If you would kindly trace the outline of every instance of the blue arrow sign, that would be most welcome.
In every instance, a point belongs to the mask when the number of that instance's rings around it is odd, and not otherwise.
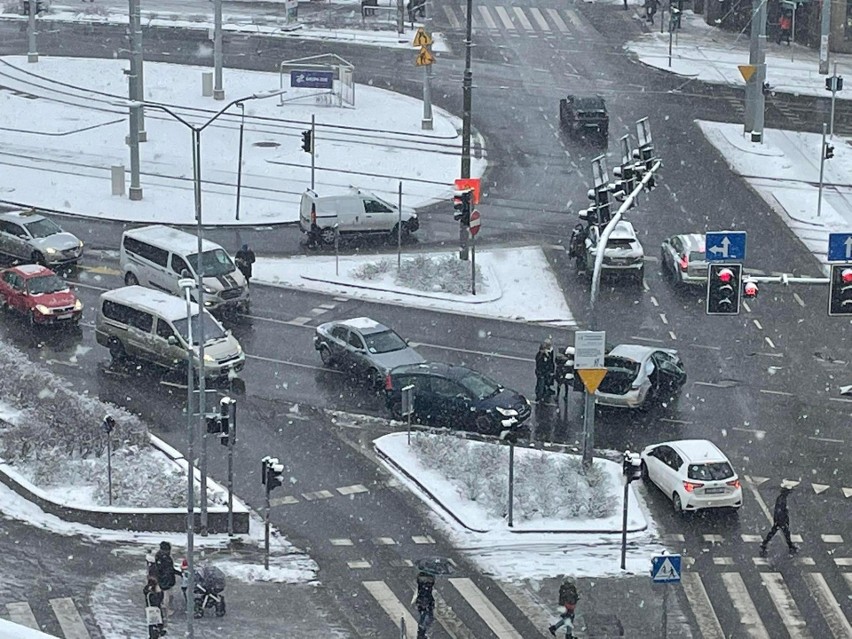
[[[653,583],[679,583],[681,580],[681,555],[674,554],[672,555],[667,554],[652,557],[652,562],[651,575]]]
[[[738,232],[728,231],[726,232],[707,232],[705,235],[705,253],[707,261],[744,261],[746,253],[746,232]]]
[[[829,236],[828,261],[833,262],[852,262],[852,233],[831,233]]]

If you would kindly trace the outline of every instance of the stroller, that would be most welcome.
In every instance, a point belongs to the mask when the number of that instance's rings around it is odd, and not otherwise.
[[[205,609],[215,608],[215,616],[220,617],[224,616],[226,612],[225,596],[221,593],[225,590],[225,575],[221,570],[213,566],[201,565],[195,570],[194,601],[194,617],[199,618],[203,617]]]

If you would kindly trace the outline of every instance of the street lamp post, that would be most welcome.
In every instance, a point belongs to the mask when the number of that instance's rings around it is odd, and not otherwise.
[[[111,507],[113,502],[112,481],[111,454],[111,434],[115,427],[116,423],[113,417],[109,415],[106,415],[102,423],[102,427],[107,437],[108,484],[108,502]]]
[[[195,285],[195,281],[191,278],[181,278],[178,285],[184,292],[186,301],[187,323],[187,455],[187,517],[186,522],[188,578],[187,589],[188,594],[186,603],[187,637],[193,639],[194,635],[193,621],[194,615],[194,600],[191,595],[194,591],[194,463],[194,443],[195,437],[193,425],[192,401],[193,397],[193,373],[194,369],[193,354],[191,294],[191,290]]]

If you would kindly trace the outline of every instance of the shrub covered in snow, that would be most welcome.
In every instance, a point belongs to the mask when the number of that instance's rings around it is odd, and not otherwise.
[[[352,271],[351,275],[357,279],[375,280],[391,274],[395,283],[400,286],[428,292],[441,292],[459,295],[467,295],[470,291],[470,262],[459,260],[453,256],[447,255],[435,256],[426,254],[403,258],[398,271],[394,262],[388,259],[363,264]],[[476,276],[478,287],[482,288],[483,280],[481,270],[477,265]]]
[[[585,473],[577,456],[559,455],[536,450],[524,450],[524,454],[515,456],[514,511],[515,517],[522,521],[537,519],[562,518],[603,518],[612,515],[613,504],[603,496],[607,494],[608,475],[595,465]],[[456,485],[462,496],[483,506],[491,516],[505,517],[508,501],[508,447],[465,440],[453,436],[417,433],[412,435],[412,448],[422,464],[439,472]]]

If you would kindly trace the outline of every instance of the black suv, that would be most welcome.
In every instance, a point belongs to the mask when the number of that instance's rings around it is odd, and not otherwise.
[[[401,419],[401,388],[410,385],[414,386],[414,407],[413,418],[426,424],[464,430],[470,430],[485,434],[498,435],[505,430],[520,430],[521,425],[531,416],[530,402],[522,395],[503,386],[478,372],[467,367],[431,362],[397,367],[387,376],[385,384],[386,404],[394,418]]]
[[[607,140],[609,119],[604,99],[600,96],[569,96],[560,100],[560,125],[572,135],[595,134],[603,140]]]

